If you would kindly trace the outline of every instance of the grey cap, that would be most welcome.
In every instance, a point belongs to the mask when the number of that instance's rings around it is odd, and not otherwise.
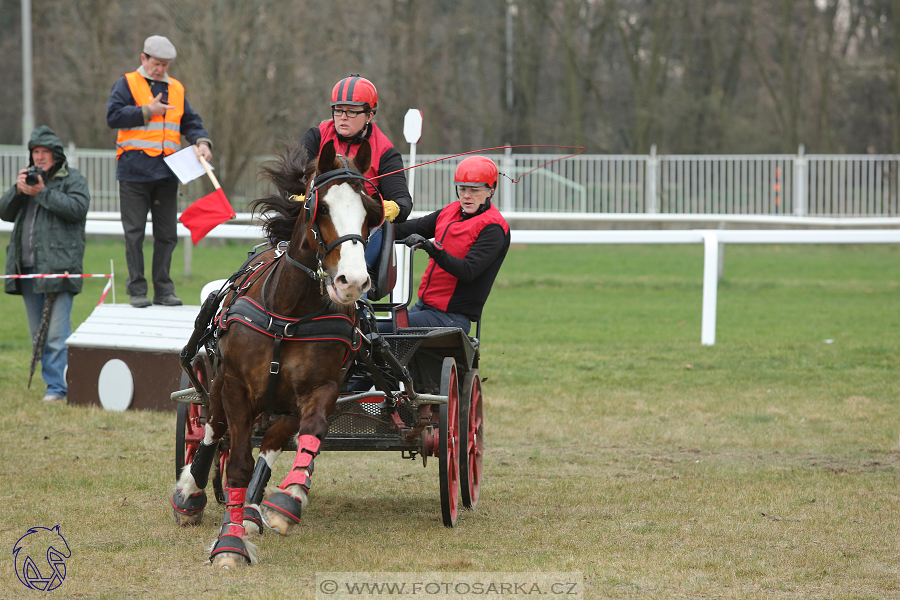
[[[160,60],[169,61],[175,59],[177,54],[174,46],[168,38],[160,35],[154,35],[147,38],[144,43],[143,53]]]

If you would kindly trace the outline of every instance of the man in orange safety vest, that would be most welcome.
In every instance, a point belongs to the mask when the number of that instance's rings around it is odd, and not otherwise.
[[[148,212],[152,215],[154,244],[151,275],[154,291],[153,304],[176,306],[183,303],[174,293],[174,284],[169,274],[172,254],[177,244],[177,201],[178,179],[164,161],[165,157],[179,150],[182,135],[208,161],[212,159],[211,149],[212,143],[200,117],[187,102],[184,85],[167,74],[169,65],[176,56],[175,48],[168,38],[154,34],[145,40],[139,69],[121,76],[112,88],[107,107],[107,122],[109,127],[117,130],[117,179],[119,183],[120,209],[126,244],[126,260],[129,273],[126,288],[132,306],[140,308],[150,306],[147,280],[144,276],[143,244]]]

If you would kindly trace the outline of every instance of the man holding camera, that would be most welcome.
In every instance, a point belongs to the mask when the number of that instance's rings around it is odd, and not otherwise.
[[[90,201],[88,183],[79,171],[68,166],[60,138],[45,125],[33,131],[28,147],[30,154],[29,168],[20,170],[15,185],[0,197],[0,219],[15,223],[7,251],[6,275],[37,274],[81,274],[85,243],[85,223]],[[46,302],[51,306],[49,327],[41,361],[42,376],[48,386],[43,401],[55,401],[66,397],[67,391],[65,372],[67,361],[66,340],[71,333],[71,313],[74,295],[81,292],[83,280],[78,278],[5,279],[5,293],[23,295],[31,337],[35,339]]]
[[[177,201],[178,179],[165,163],[164,158],[180,149],[181,135],[196,147],[197,154],[210,161],[212,144],[199,116],[187,101],[184,86],[177,80],[167,75],[168,66],[176,56],[176,49],[167,37],[154,35],[145,40],[139,69],[121,76],[112,88],[107,107],[107,123],[110,128],[119,129],[116,144],[121,217],[125,236],[126,260],[129,272],[126,288],[132,306],[141,308],[150,306],[147,280],[144,275],[143,245],[148,212],[152,215],[154,244],[151,275],[154,289],[153,305],[177,306],[183,303],[174,293],[174,283],[169,274],[173,252],[177,244]]]

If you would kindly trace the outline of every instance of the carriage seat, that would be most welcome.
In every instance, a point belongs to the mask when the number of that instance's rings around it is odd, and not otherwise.
[[[381,249],[379,257],[376,263],[369,272],[372,282],[371,287],[367,294],[367,298],[372,302],[377,302],[389,294],[395,286],[397,277],[397,262],[394,247],[394,224],[386,221],[382,226]]]

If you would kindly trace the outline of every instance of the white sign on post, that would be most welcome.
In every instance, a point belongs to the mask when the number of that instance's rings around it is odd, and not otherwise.
[[[410,167],[415,166],[416,156],[416,146],[421,137],[423,119],[422,112],[417,109],[409,109],[404,118],[404,126],[403,131],[405,140],[410,144]],[[415,169],[409,169],[408,187],[412,198],[415,178]]]
[[[422,112],[417,109],[409,109],[405,116],[403,132],[406,141],[411,144],[417,144],[421,137],[423,120]]]

